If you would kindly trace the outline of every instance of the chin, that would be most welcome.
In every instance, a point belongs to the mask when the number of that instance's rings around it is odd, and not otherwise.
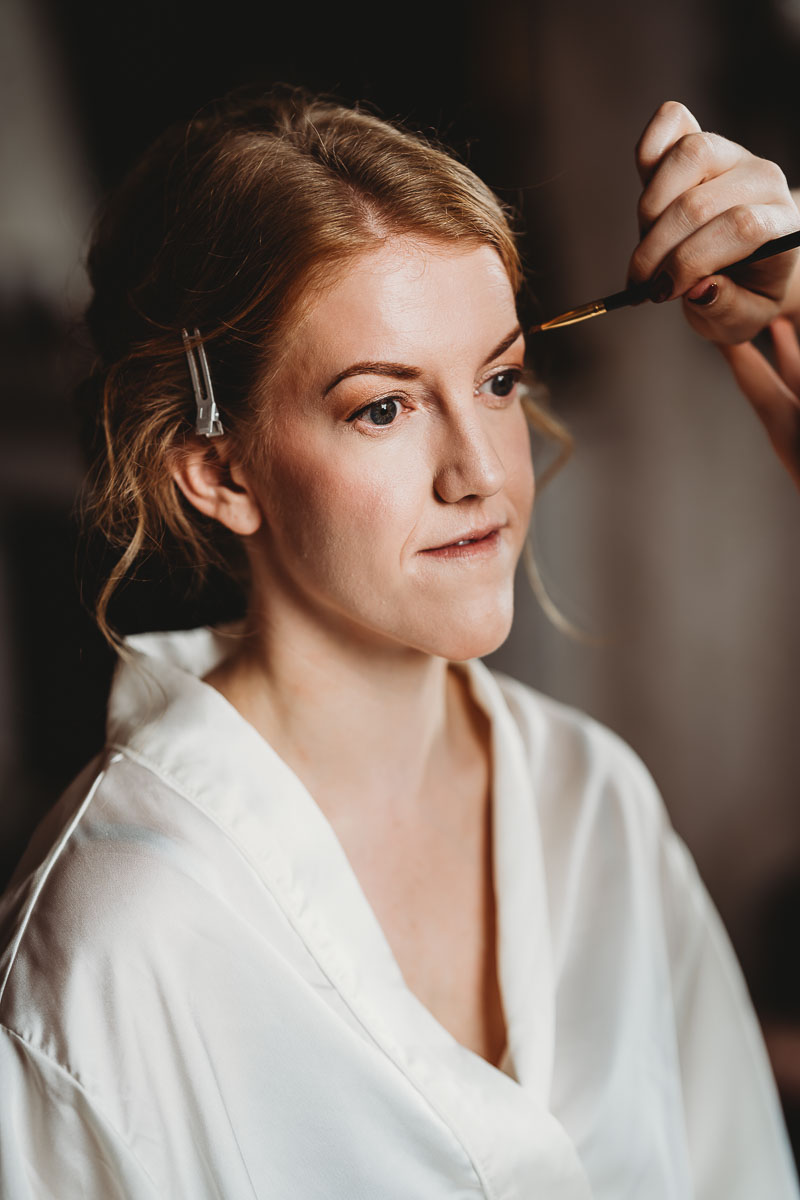
[[[438,650],[438,654],[450,661],[458,662],[476,658],[481,658],[491,654],[502,646],[510,633],[510,626],[495,636],[487,636],[486,630],[475,634],[472,638],[466,637],[456,641],[450,640],[444,649]]]
[[[468,659],[483,657],[492,653],[504,643],[509,635],[513,619],[513,593],[507,597],[499,598],[489,611],[456,615],[441,626],[434,638],[435,648],[429,647],[429,652],[452,661],[464,661]]]

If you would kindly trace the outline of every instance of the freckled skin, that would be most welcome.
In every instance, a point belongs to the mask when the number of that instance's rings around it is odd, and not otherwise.
[[[516,388],[510,398],[494,395],[489,377],[500,369],[522,366],[524,338],[484,366],[487,356],[517,324],[513,292],[499,256],[488,246],[461,248],[396,237],[348,266],[293,329],[284,364],[265,401],[272,406],[269,467],[252,484],[264,520],[247,542],[253,569],[255,606],[267,614],[281,607],[283,632],[290,609],[343,638],[374,645],[396,643],[454,661],[485,654],[506,640],[513,614],[513,575],[529,522],[534,490],[528,430]],[[456,539],[464,530],[504,521],[499,552],[471,562],[434,560],[419,551]],[[362,361],[390,361],[420,368],[418,380],[392,379],[371,374],[345,379],[324,396],[325,386],[344,368]],[[389,395],[398,399],[393,422],[377,426],[366,412],[356,421],[346,420],[359,409]]]

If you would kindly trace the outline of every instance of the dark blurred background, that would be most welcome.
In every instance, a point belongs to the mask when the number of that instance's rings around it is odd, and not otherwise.
[[[524,218],[530,278],[546,315],[621,287],[636,237],[634,143],[660,101],[682,99],[702,123],[781,163],[791,181],[800,185],[800,0],[674,0],[669,4],[494,1],[458,5],[332,6],[325,11],[232,0],[212,9],[176,0],[110,4],[92,0],[3,0],[0,10],[0,379],[3,385],[0,442],[0,884],[7,878],[38,816],[101,743],[111,660],[79,601],[73,508],[82,468],[69,393],[92,359],[79,319],[88,292],[82,267],[95,201],[164,125],[239,83],[285,81],[366,101],[450,142]],[[647,306],[538,338],[533,355],[578,443],[573,461],[539,498],[535,520],[538,562],[554,599],[569,618],[605,641],[599,650],[565,637],[547,623],[520,574],[515,630],[492,664],[594,715],[624,736],[648,764],[724,918],[770,1037],[795,1140],[800,1079],[794,1029],[800,1018],[797,932],[800,913],[800,503],[715,349],[691,335],[677,305]],[[194,613],[164,611],[152,597],[133,592],[124,615],[129,628],[192,622]]]

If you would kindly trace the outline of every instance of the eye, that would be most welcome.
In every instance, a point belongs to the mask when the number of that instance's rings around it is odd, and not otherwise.
[[[393,397],[387,397],[371,403],[349,417],[347,421],[352,422],[359,418],[367,420],[369,424],[380,426],[391,424],[400,411],[401,405],[399,400]]]
[[[485,394],[486,392],[499,398],[509,397],[520,380],[522,373],[521,369],[506,369],[491,376],[480,385],[478,391]]]

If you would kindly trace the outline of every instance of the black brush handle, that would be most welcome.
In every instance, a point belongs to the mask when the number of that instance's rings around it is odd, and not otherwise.
[[[800,230],[799,230],[769,241],[760,247],[750,255],[736,263],[724,268],[718,273],[727,274],[736,268],[751,264],[795,248],[800,247]]]
[[[734,270],[777,255],[800,246],[800,229],[796,231],[768,241],[747,257],[710,274],[730,275]],[[608,311],[631,305],[635,305],[649,299],[649,281],[642,284],[638,284],[604,298],[602,302]]]

